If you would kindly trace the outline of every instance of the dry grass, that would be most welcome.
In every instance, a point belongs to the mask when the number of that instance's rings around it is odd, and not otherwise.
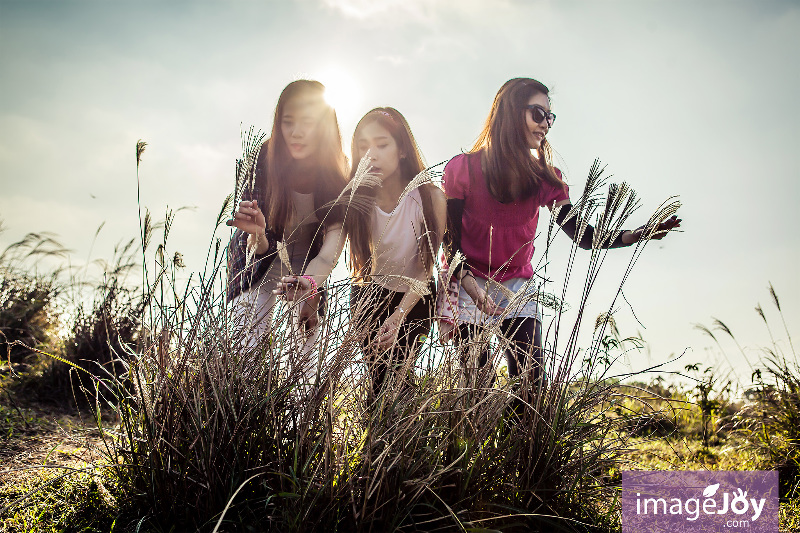
[[[494,385],[463,369],[455,347],[428,342],[419,357],[394,371],[382,393],[372,399],[360,345],[374,324],[351,321],[348,282],[329,287],[329,311],[317,343],[311,351],[298,352],[292,310],[286,304],[275,309],[270,335],[255,339],[235,321],[236,313],[224,303],[223,245],[214,234],[205,271],[193,278],[193,285],[178,287],[175,272],[181,267],[180,254],[168,251],[167,240],[174,213],[168,212],[162,225],[153,224],[145,209],[140,230],[144,261],[141,317],[143,328],[115,353],[123,371],[89,378],[93,399],[113,409],[119,424],[96,417],[107,479],[92,472],[85,500],[113,492],[121,513],[136,516],[138,524],[157,529],[308,531],[532,531],[606,531],[617,524],[613,476],[628,445],[624,417],[612,412],[618,385],[607,372],[619,346],[608,342],[609,311],[596,327],[592,345],[582,350],[576,345],[585,307],[606,252],[594,248],[586,275],[569,271],[584,284],[582,294],[570,315],[555,297],[556,317],[545,339],[547,382],[536,381],[530,372]],[[589,185],[573,216],[595,221],[597,245],[613,237],[638,205],[628,186],[612,186],[605,199],[599,192],[602,171],[597,163],[590,172]],[[676,209],[669,203],[651,217],[651,227]],[[163,230],[163,241],[153,250],[148,246],[156,230]],[[636,246],[624,280],[645,246]],[[498,331],[488,324],[481,340],[488,342]],[[503,345],[494,345],[494,362],[500,359]],[[544,297],[540,294],[516,296],[517,301]],[[137,172],[145,145],[137,145]],[[25,504],[18,502],[8,509],[19,513]]]

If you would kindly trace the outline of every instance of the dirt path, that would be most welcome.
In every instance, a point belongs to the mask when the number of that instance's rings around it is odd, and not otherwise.
[[[53,406],[24,404],[0,390],[0,492],[10,484],[16,485],[27,479],[41,467],[50,468],[61,466],[75,468],[83,468],[98,463],[102,458],[100,451],[103,445],[99,431],[94,425],[92,418],[85,413],[71,412]]]

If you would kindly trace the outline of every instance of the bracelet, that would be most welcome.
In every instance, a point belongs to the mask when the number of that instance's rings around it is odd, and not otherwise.
[[[469,277],[468,276],[473,278],[474,279],[476,278],[470,269],[467,268],[462,271],[463,273],[461,277],[459,279],[460,282],[463,282],[465,278]]]
[[[297,277],[308,279],[307,280],[310,282],[311,286],[310,292],[309,297],[316,295],[316,294],[318,290],[318,285],[314,278],[312,276],[306,275],[301,275]]]
[[[470,267],[466,263],[462,261],[454,270],[453,276],[459,281],[464,278],[467,274],[471,272]]]

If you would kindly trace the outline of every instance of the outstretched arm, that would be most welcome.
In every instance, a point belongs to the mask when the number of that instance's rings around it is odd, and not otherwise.
[[[561,228],[572,240],[576,242],[579,248],[587,250],[591,249],[594,235],[594,228],[588,223],[579,241],[576,240],[578,231],[577,222],[577,217],[573,217],[568,220],[566,220],[568,214],[572,208],[572,204],[567,200],[554,205],[560,209],[554,220]],[[624,230],[612,241],[604,243],[603,248],[616,248],[629,246],[639,241],[643,235],[644,225],[632,231],[628,230]],[[681,219],[674,215],[660,224],[651,239],[661,240],[671,230],[680,227]]]

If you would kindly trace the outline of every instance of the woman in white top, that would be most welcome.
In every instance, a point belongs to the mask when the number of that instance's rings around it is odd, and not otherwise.
[[[357,192],[375,200],[371,213],[348,212],[346,229],[350,242],[350,266],[354,280],[351,296],[351,307],[356,327],[367,329],[363,346],[372,381],[372,394],[378,398],[390,369],[400,367],[414,357],[430,330],[435,290],[432,280],[435,253],[441,242],[446,223],[446,201],[442,190],[428,182],[402,195],[411,180],[425,168],[421,154],[405,118],[392,107],[371,109],[359,122],[353,135],[351,180],[355,175],[359,160],[368,152],[373,172],[381,178],[382,186],[375,188],[363,187]],[[430,294],[422,296],[418,292],[421,287],[426,287]]]
[[[238,313],[239,326],[244,327],[250,345],[259,344],[270,330],[270,315],[277,297],[295,302],[294,315],[303,342],[316,331],[321,295],[320,291],[331,272],[344,246],[342,227],[344,208],[330,206],[345,186],[346,159],[342,150],[341,137],[335,112],[324,100],[324,85],[314,80],[298,80],[289,84],[281,94],[276,108],[271,136],[262,146],[258,156],[255,181],[256,191],[253,201],[242,201],[229,225],[239,228],[231,242],[230,256],[242,258],[249,248],[255,258],[245,261],[228,261],[236,267],[228,271],[228,296]],[[288,254],[288,266],[276,257],[276,241],[281,241]]]

